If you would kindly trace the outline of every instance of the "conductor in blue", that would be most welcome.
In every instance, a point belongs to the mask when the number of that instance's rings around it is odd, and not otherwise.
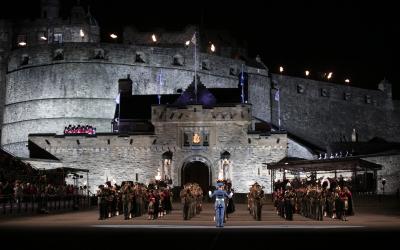
[[[218,182],[217,185],[217,190],[216,190],[212,193],[213,192],[209,191],[209,197],[211,198],[215,197],[215,215],[216,227],[222,227],[224,226],[224,222],[225,204],[225,200],[226,198],[230,198],[233,196],[233,192],[228,195],[226,191],[224,191],[224,185],[222,182]]]

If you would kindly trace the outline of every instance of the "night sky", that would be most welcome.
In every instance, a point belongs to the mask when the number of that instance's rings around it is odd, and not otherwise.
[[[303,76],[304,69],[309,69],[317,80],[316,72],[325,72],[330,71],[334,73],[332,81],[343,84],[345,78],[350,78],[353,86],[376,89],[379,82],[385,77],[392,83],[396,100],[400,98],[400,79],[394,63],[398,61],[400,40],[399,16],[396,12],[395,3],[380,1],[369,3],[365,1],[271,1],[264,3],[260,1],[244,1],[240,3],[225,1],[216,4],[209,1],[198,1],[197,8],[193,6],[194,1],[183,1],[172,3],[168,1],[138,1],[116,0],[109,1],[89,0],[81,0],[84,6],[90,4],[92,13],[99,22],[104,37],[111,32],[122,32],[123,25],[133,24],[138,30],[147,31],[160,27],[170,30],[181,30],[188,24],[197,24],[204,28],[228,30],[234,37],[248,44],[249,55],[254,58],[258,53],[271,72],[277,72],[280,65],[284,65],[286,75]],[[39,16],[39,0],[26,1],[24,10],[20,10],[21,1],[15,2],[7,8],[0,8],[0,18],[27,17]],[[67,11],[74,1],[61,1]],[[61,15],[65,16],[69,13],[64,11]]]

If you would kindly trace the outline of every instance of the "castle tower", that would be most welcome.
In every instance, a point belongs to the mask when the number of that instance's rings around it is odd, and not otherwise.
[[[54,19],[59,18],[60,7],[60,3],[59,0],[41,0],[41,18],[48,19]]]
[[[85,11],[83,7],[80,5],[80,1],[78,0],[76,5],[72,7],[71,12],[71,24],[78,24],[83,22],[86,17]]]
[[[0,20],[0,124],[2,124],[3,119],[3,115],[5,100],[5,96],[6,76],[8,56],[11,49],[12,25],[11,23],[5,20]],[[1,136],[0,134],[0,138],[1,140]]]
[[[392,85],[384,78],[378,85],[378,89],[383,92],[387,94],[388,99],[391,100],[392,98]]]
[[[100,42],[100,29],[97,21],[91,14],[90,10],[90,6],[88,6],[88,10],[86,15],[88,23],[89,23],[89,42],[93,42],[97,43]]]

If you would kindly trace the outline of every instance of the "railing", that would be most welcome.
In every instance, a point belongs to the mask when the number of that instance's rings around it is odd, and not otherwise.
[[[47,214],[55,212],[66,212],[71,211],[88,209],[93,206],[97,205],[97,200],[95,201],[96,196],[76,195],[39,195],[25,195],[20,197],[16,197],[12,195],[0,195],[0,218],[5,217],[11,215],[22,215],[43,214]]]

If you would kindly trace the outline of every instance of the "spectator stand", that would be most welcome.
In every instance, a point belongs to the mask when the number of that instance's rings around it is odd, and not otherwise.
[[[0,217],[6,217],[12,215],[18,215],[39,213],[46,214],[52,211],[65,211],[89,208],[97,202],[91,202],[91,198],[89,194],[88,170],[84,169],[64,168],[65,167],[50,169],[38,169],[25,162],[0,148]],[[86,173],[86,179],[83,186],[78,187],[80,180],[85,178],[83,173]],[[67,185],[66,181],[69,177],[74,184]]]
[[[271,184],[273,184],[278,172],[283,176],[283,180],[289,179],[289,175],[298,176],[302,174],[309,174],[316,179],[317,175],[331,175],[336,179],[338,179],[337,173],[351,173],[351,180],[347,185],[352,187],[352,192],[363,193],[376,193],[377,189],[377,171],[382,169],[382,165],[369,162],[356,157],[347,157],[345,158],[321,159],[315,160],[293,159],[285,158],[276,163],[263,163],[271,173]],[[275,187],[271,187],[273,192],[274,188]]]
[[[79,125],[72,125],[70,124],[69,126],[64,128],[64,135],[95,135],[96,133],[96,127],[90,126],[92,125],[86,125],[86,126],[78,124]]]

